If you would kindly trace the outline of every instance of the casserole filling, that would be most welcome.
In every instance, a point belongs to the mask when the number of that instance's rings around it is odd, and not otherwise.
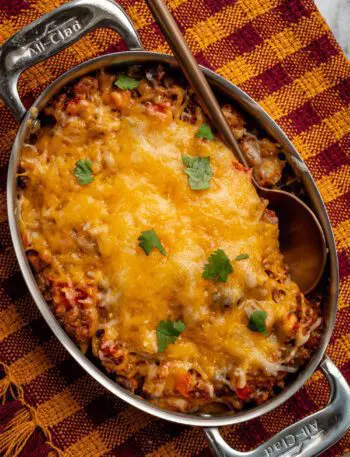
[[[246,170],[213,132],[189,88],[160,67],[143,69],[132,67],[122,72],[103,72],[83,78],[56,97],[41,116],[41,125],[23,147],[18,175],[19,189],[20,227],[28,259],[34,269],[40,289],[68,333],[84,351],[90,351],[122,386],[162,407],[179,411],[218,410],[220,404],[233,409],[263,402],[283,388],[285,377],[294,372],[309,359],[318,339],[321,323],[319,302],[306,299],[289,276],[278,246],[278,220],[257,194],[251,180],[252,172],[263,185],[274,186],[283,181],[285,158],[279,146],[256,129],[231,104],[222,107],[234,134],[253,167]]]

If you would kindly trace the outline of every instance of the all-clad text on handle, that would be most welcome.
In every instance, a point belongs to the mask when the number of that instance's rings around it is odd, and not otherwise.
[[[249,452],[239,452],[233,449],[225,442],[217,428],[209,428],[204,430],[215,455],[223,457],[315,457],[337,442],[345,433],[350,426],[350,389],[345,379],[329,358],[325,358],[320,366],[325,374],[330,385],[331,393],[330,403],[323,409],[305,418],[281,431],[274,437],[254,450]]]
[[[24,107],[19,98],[17,84],[20,73],[29,67],[53,55],[71,45],[87,33],[98,27],[106,27],[114,29],[123,37],[130,50],[143,49],[138,36],[130,20],[122,8],[111,0],[74,0],[45,15],[15,34],[12,38],[5,42],[0,49],[0,94],[13,113],[17,120],[21,120],[26,112]]]

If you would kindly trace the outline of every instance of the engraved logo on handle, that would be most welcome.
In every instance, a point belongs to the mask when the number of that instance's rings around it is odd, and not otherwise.
[[[303,449],[306,443],[314,439],[318,436],[324,433],[324,430],[319,428],[317,420],[315,420],[303,426],[298,432],[290,434],[274,442],[272,445],[265,449],[266,457],[282,457],[285,453],[290,457],[299,455]]]
[[[30,57],[38,56],[47,52],[51,48],[60,43],[65,41],[71,37],[76,34],[82,29],[82,25],[76,17],[73,17],[64,22],[58,25],[55,20],[46,25],[45,29],[41,37],[33,41],[26,46],[30,54]]]

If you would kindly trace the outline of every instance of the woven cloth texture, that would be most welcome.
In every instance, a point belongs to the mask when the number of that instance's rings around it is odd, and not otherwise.
[[[326,205],[333,225],[339,255],[341,282],[337,323],[327,352],[350,382],[350,108],[350,66],[312,0],[167,0],[167,4],[174,15],[198,61],[239,86],[257,100],[288,134],[313,174]],[[4,364],[0,376],[0,391],[3,395],[3,404],[0,408],[0,456],[19,455],[29,457],[62,455],[66,457],[133,456],[182,457],[211,456],[208,445],[200,429],[173,424],[143,413],[114,397],[87,375],[69,355],[54,336],[39,313],[24,284],[11,245],[5,205],[6,177],[10,151],[18,126],[4,103],[0,103],[0,360]],[[325,405],[328,400],[329,388],[323,376],[317,371],[301,390],[290,400],[274,411],[256,420],[223,429],[223,435],[233,447],[243,451],[253,448],[283,428]],[[96,55],[125,50],[125,45],[119,36],[109,30],[99,30],[92,33],[68,49],[25,72],[18,83],[21,96],[27,108],[48,84],[64,71]],[[0,43],[4,41],[28,23],[61,4],[63,0],[0,0]],[[146,50],[171,53],[162,35],[152,19],[144,0],[119,0],[133,20]],[[340,456],[350,451],[350,434],[323,454],[329,456]]]

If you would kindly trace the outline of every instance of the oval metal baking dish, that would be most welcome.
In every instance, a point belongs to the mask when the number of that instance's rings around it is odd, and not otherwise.
[[[144,51],[133,25],[123,10],[111,0],[73,0],[29,25],[8,40],[0,49],[0,94],[21,125],[14,143],[9,165],[7,187],[9,224],[16,255],[25,280],[33,298],[46,321],[59,340],[80,365],[95,379],[111,392],[135,407],[161,418],[178,423],[203,427],[212,448],[218,456],[289,456],[296,455],[305,456],[318,455],[341,438],[350,425],[350,389],[345,379],[325,353],[334,325],[336,316],[339,284],[337,254],[331,226],[323,201],[307,168],[290,141],[273,120],[246,94],[234,85],[208,69],[201,68],[215,91],[234,101],[244,111],[257,120],[262,126],[286,151],[289,162],[304,185],[313,209],[323,228],[327,242],[329,253],[327,274],[329,283],[328,294],[323,305],[325,327],[321,342],[310,361],[298,374],[295,380],[277,396],[263,404],[250,409],[218,416],[175,413],[161,409],[121,388],[94,365],[77,347],[67,335],[55,318],[40,292],[26,258],[19,233],[17,201],[16,176],[20,151],[33,121],[49,100],[67,84],[95,70],[106,67],[118,67],[132,64],[161,63],[177,68],[177,63],[172,56]],[[331,402],[322,410],[289,427],[253,451],[246,453],[236,452],[223,440],[217,427],[244,422],[262,415],[276,408],[293,395],[307,380],[317,368],[324,372],[331,386]],[[114,28],[125,40],[130,51],[95,58],[76,67],[61,76],[44,91],[27,113],[21,102],[17,90],[17,83],[20,73],[27,68],[53,55],[76,41],[85,34],[98,27]]]

